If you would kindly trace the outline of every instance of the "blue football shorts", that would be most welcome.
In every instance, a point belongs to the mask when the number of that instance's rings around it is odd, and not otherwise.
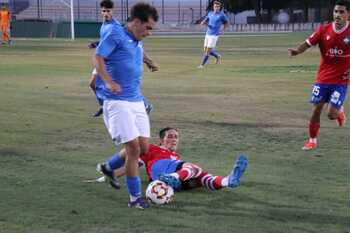
[[[319,84],[315,83],[313,87],[310,102],[316,105],[323,102],[328,103],[333,107],[337,109],[340,109],[342,105],[343,105],[346,98],[347,93],[348,85],[327,84]]]
[[[155,162],[152,166],[151,175],[152,180],[158,180],[161,175],[174,173],[175,172],[179,169],[181,168],[181,167],[185,162],[181,160],[163,159],[164,160],[159,160]]]

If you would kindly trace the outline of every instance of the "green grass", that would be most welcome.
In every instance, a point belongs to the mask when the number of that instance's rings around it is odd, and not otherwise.
[[[201,71],[196,68],[201,58],[202,38],[170,38],[156,37],[145,40],[146,51],[159,63],[161,70],[156,73],[145,72],[143,92],[156,108],[151,115],[152,142],[157,143],[156,133],[161,127],[172,126],[179,128],[182,142],[180,152],[186,160],[200,164],[213,174],[224,175],[229,172],[238,153],[245,152],[249,159],[249,167],[238,189],[213,192],[200,189],[176,194],[174,203],[164,206],[154,206],[145,212],[128,208],[126,187],[117,192],[103,184],[86,184],[81,181],[96,176],[95,165],[112,154],[114,150],[101,119],[93,119],[89,116],[98,108],[93,95],[87,87],[91,70],[91,52],[86,47],[87,41],[81,40],[74,42],[59,40],[17,40],[13,47],[0,46],[0,233],[79,233],[140,232],[241,232],[248,233],[267,232],[350,233],[349,169],[350,165],[348,140],[350,135],[348,125],[341,129],[323,115],[319,147],[316,151],[304,152],[300,149],[307,136],[307,123],[312,109],[308,99],[319,61],[318,49],[314,48],[299,57],[290,59],[287,54],[287,48],[295,46],[306,38],[305,32],[292,34],[248,35],[225,36],[220,39],[219,49],[223,56],[222,65],[211,64]],[[142,170],[143,188],[146,188],[146,175]],[[348,102],[345,110],[350,109]]]

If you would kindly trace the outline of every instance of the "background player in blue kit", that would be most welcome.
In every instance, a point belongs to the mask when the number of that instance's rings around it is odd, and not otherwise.
[[[146,3],[137,3],[132,7],[129,20],[125,27],[114,24],[105,25],[105,31],[101,29],[101,35],[100,42],[96,50],[95,61],[95,65],[99,75],[104,82],[103,93],[106,98],[103,105],[104,121],[107,129],[113,141],[116,145],[123,144],[126,152],[126,159],[125,163],[126,175],[126,182],[130,198],[129,207],[134,207],[142,209],[148,208],[149,204],[141,197],[141,181],[139,176],[138,161],[140,154],[147,153],[148,149],[148,142],[150,135],[150,125],[148,116],[145,110],[141,88],[143,68],[143,46],[142,39],[150,35],[158,20],[158,14],[156,9],[152,6]]]
[[[103,0],[100,4],[102,19],[103,19],[103,23],[100,29],[100,38],[101,38],[105,37],[111,27],[115,26],[120,27],[122,27],[118,20],[114,19],[113,16],[113,11],[114,5],[113,1],[109,0]],[[99,104],[99,110],[92,116],[96,117],[100,116],[103,112],[103,102],[105,98],[102,91],[103,87],[103,82],[98,75],[98,71],[94,68],[92,72],[92,73],[89,85],[90,87],[94,92],[97,100]],[[94,49],[99,45],[99,41],[89,44],[89,49]]]
[[[203,68],[207,63],[210,55],[215,57],[216,59],[216,64],[220,63],[221,57],[221,56],[215,49],[218,39],[219,35],[223,33],[229,25],[227,16],[225,14],[221,9],[221,2],[217,1],[213,1],[213,11],[210,11],[208,14],[201,23],[201,25],[207,25],[207,29],[204,44],[204,53],[203,57],[202,62],[198,67],[199,68]]]

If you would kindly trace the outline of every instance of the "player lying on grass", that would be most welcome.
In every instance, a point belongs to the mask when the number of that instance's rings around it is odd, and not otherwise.
[[[155,180],[161,180],[173,187],[176,191],[189,189],[197,187],[203,187],[212,190],[216,190],[228,187],[234,188],[240,185],[240,180],[248,164],[247,158],[243,155],[239,156],[231,172],[228,176],[215,176],[210,174],[198,165],[190,162],[186,162],[182,159],[181,155],[176,152],[179,142],[179,134],[176,128],[167,127],[159,131],[160,146],[150,144],[148,153],[140,155],[140,165],[145,165],[148,177],[150,181]],[[109,160],[102,164],[98,164],[98,170],[110,179],[108,180],[113,188],[120,188],[117,178],[124,174],[124,152],[123,150],[118,154],[113,155]]]

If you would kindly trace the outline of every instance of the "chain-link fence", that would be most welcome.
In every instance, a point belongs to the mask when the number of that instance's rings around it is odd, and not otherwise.
[[[74,31],[77,37],[87,37],[89,38],[98,37],[101,20],[100,9],[99,4],[101,0],[0,0],[0,4],[4,4],[9,7],[13,16],[11,33],[15,36],[20,37],[69,37],[73,35],[70,22],[71,15],[70,2],[73,1],[74,9],[75,30]],[[237,14],[227,14],[231,24],[226,32],[259,32],[282,31],[297,31],[314,30],[320,21],[316,19],[323,15],[327,15],[328,9],[324,8],[320,9],[316,8],[307,9],[308,20],[304,23],[305,11],[298,8],[288,8],[279,10],[275,12],[271,12],[272,19],[263,23],[256,23],[256,13],[254,9],[236,13]],[[209,4],[210,0],[142,0],[151,4],[157,8],[159,13],[159,22],[156,29],[156,33],[204,33],[205,29],[198,24],[206,14],[206,10]],[[119,21],[124,22],[127,20],[131,7],[140,0],[114,0],[115,6],[114,15]]]
[[[62,21],[70,21],[70,7],[69,9],[70,0],[6,0],[8,1],[0,0],[9,5],[16,19],[30,19],[51,20],[55,22]],[[161,24],[175,24],[177,25],[192,24],[198,21],[205,15],[209,0],[154,0],[152,1],[146,1],[155,6],[158,10]],[[76,21],[101,21],[99,5],[100,1],[94,0],[74,0],[74,17]],[[136,0],[114,0],[115,6],[114,14],[116,18],[123,22],[125,22],[129,15],[130,8],[138,1]]]

